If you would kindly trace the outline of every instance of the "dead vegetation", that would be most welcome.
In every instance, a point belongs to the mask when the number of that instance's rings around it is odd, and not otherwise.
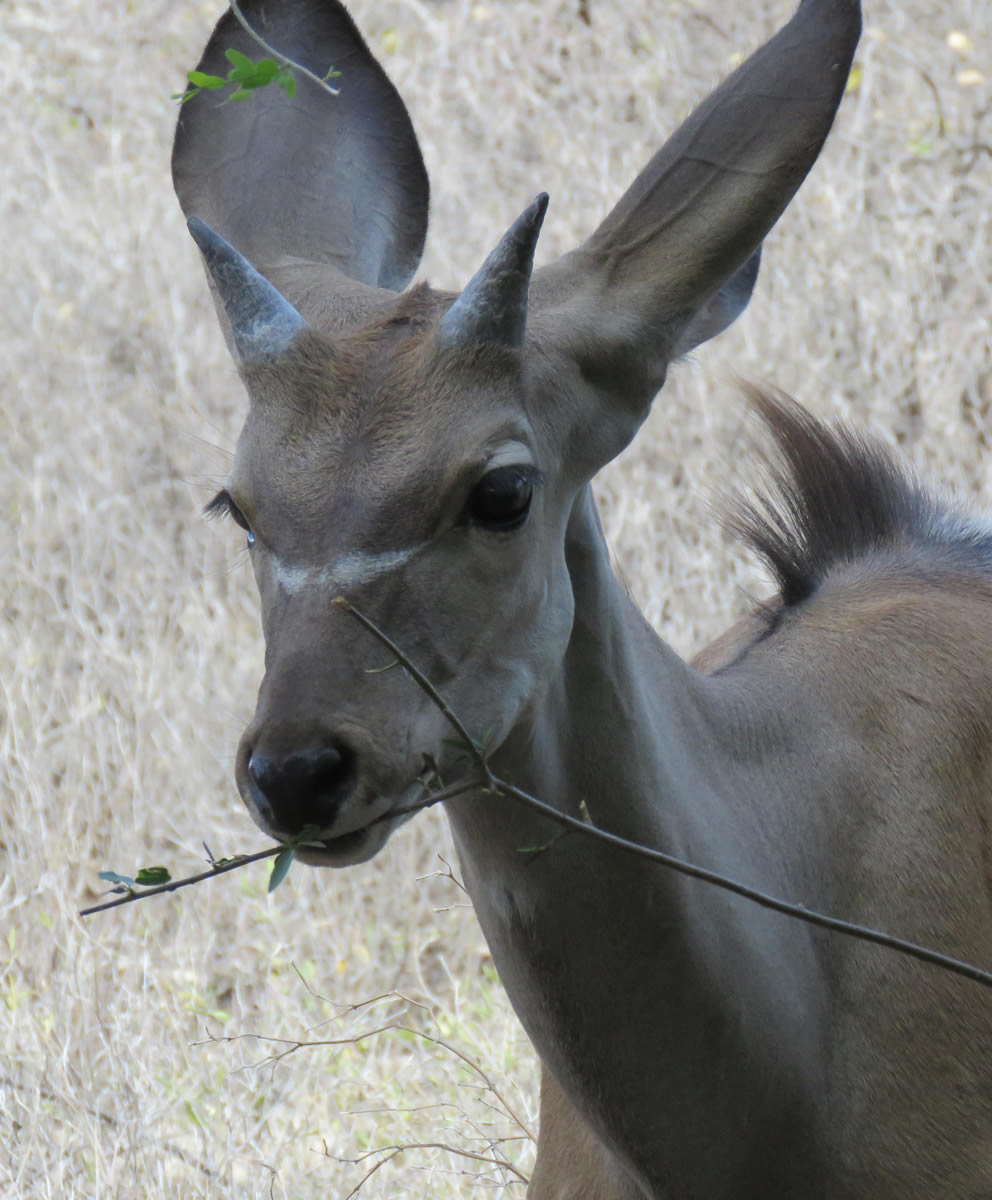
[[[537,1084],[532,1056],[507,1007],[464,897],[437,858],[449,845],[438,814],[421,816],[374,863],[341,874],[300,870],[270,899],[263,865],[81,924],[75,909],[96,897],[96,871],[162,862],[189,873],[204,838],[219,856],[262,849],[231,781],[231,756],[261,671],[253,591],[232,531],[205,528],[196,513],[224,476],[243,404],[168,179],[172,104],[219,5],[16,0],[5,6],[0,58],[7,87],[6,184],[1,198],[6,294],[0,314],[5,401],[0,417],[2,604],[0,631],[0,1047],[0,1196],[115,1199],[346,1196],[376,1160],[346,1165],[374,1148],[418,1143],[367,1178],[362,1197],[446,1197],[523,1192],[514,1172],[479,1161],[496,1147],[526,1174]],[[708,502],[744,460],[744,411],[731,374],[775,382],[819,412],[844,415],[889,437],[926,473],[980,503],[988,503],[992,382],[992,17],[985,0],[965,0],[937,14],[920,0],[871,4],[852,88],[824,157],[769,243],[755,301],[734,330],[674,373],[638,443],[600,482],[604,516],[623,574],[657,628],[686,653],[734,619],[762,578],[720,534]],[[351,8],[410,105],[433,179],[433,219],[424,271],[437,286],[460,287],[509,220],[543,187],[553,200],[540,250],[544,262],[584,237],[691,103],[788,13],[780,0],[730,5],[432,0],[355,1]],[[246,1043],[194,1044],[249,1033],[296,1042],[340,1040],[255,1068],[266,1052]],[[477,1060],[487,1082],[430,1036]],[[360,1036],[385,1024],[403,1024],[414,1032]]]

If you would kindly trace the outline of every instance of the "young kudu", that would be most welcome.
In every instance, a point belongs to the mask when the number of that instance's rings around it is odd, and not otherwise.
[[[371,635],[333,603],[341,594],[372,619],[435,684],[505,780],[638,843],[667,850],[776,894],[989,964],[992,960],[988,804],[992,774],[992,534],[929,497],[873,446],[824,428],[785,400],[757,399],[782,454],[769,511],[738,513],[738,523],[778,574],[780,597],[688,666],[656,637],[612,575],[589,480],[634,437],[673,359],[725,328],[748,302],[764,238],[816,159],[840,100],[861,24],[857,0],[811,0],[688,118],[583,246],[530,275],[546,197],[532,202],[458,297],[408,285],[424,244],[429,185],[403,104],[336,0],[251,0],[242,11],[271,44],[320,74],[332,63],[341,73],[337,99],[302,78],[294,101],[271,87],[236,105],[204,93],[181,108],[173,175],[251,401],[229,481],[212,505],[245,528],[261,600],[267,660],[255,715],[237,751],[237,785],[256,823],[278,840],[319,829],[302,859],[341,867],[375,855],[421,795],[426,762],[451,786],[473,773],[439,708],[399,669]],[[467,887],[506,989],[545,1066],[534,1200],[989,1197],[992,1193],[992,1003],[976,985],[874,947],[825,933],[556,826],[514,800],[475,788],[446,803]],[[254,47],[229,13],[210,39],[200,69],[224,73],[223,49]]]

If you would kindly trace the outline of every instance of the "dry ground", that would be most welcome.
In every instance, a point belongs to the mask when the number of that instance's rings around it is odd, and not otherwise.
[[[297,869],[271,898],[262,864],[184,893],[81,921],[75,910],[98,894],[97,870],[163,862],[182,874],[196,869],[204,838],[218,855],[261,848],[231,783],[232,748],[252,705],[261,659],[253,589],[234,531],[204,526],[197,511],[223,476],[243,406],[167,176],[175,92],[221,6],[218,0],[5,0],[0,8],[0,74],[4,88],[0,454],[0,756],[0,922],[0,1197],[32,1198],[346,1197],[367,1169],[332,1160],[399,1143],[442,1143],[481,1153],[488,1137],[517,1136],[501,1148],[526,1172],[533,1147],[496,1096],[450,1052],[410,1035],[378,1034],[352,1045],[303,1049],[276,1067],[254,1067],[271,1048],[251,1040],[197,1045],[207,1035],[346,1039],[394,1020],[441,1035],[480,1064],[524,1125],[534,1122],[535,1063],[498,987],[472,915],[437,859],[450,845],[441,818],[431,815],[406,828],[375,863],[337,875]],[[747,439],[732,373],[777,382],[813,407],[877,429],[931,475],[981,503],[989,500],[989,410],[992,405],[992,9],[986,0],[873,0],[854,84],[822,162],[768,245],[756,299],[736,329],[675,372],[638,444],[599,481],[606,522],[624,574],[659,631],[687,653],[737,615],[762,579],[715,527],[711,490],[737,474]],[[690,104],[787,15],[791,0],[589,0],[591,26],[578,19],[579,0],[354,0],[353,11],[409,102],[434,182],[433,225],[424,271],[437,286],[460,287],[499,233],[539,188],[553,195],[541,252],[546,261],[587,234]],[[428,1148],[406,1150],[361,1188],[368,1197],[523,1195],[519,1181],[474,1159]],[[428,1009],[390,999],[353,1012],[344,1007],[397,989]]]

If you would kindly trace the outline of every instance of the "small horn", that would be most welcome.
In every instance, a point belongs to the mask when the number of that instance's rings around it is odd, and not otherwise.
[[[548,203],[548,194],[541,193],[510,228],[444,316],[440,325],[441,340],[449,344],[495,343],[513,347],[522,346],[526,327],[528,291],[536,245]]]
[[[237,359],[244,365],[281,355],[299,332],[307,327],[307,323],[294,306],[229,243],[198,217],[188,219],[188,227],[202,254],[229,323]]]

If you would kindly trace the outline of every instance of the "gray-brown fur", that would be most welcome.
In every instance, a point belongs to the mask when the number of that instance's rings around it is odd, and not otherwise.
[[[732,507],[727,525],[766,561],[779,586],[782,602],[789,607],[809,598],[833,569],[871,557],[883,566],[915,572],[972,569],[992,572],[992,527],[966,517],[949,502],[942,501],[881,443],[840,426],[830,428],[786,396],[751,387],[745,390],[773,440],[774,452],[765,459],[765,482],[752,502],[741,498]]]

